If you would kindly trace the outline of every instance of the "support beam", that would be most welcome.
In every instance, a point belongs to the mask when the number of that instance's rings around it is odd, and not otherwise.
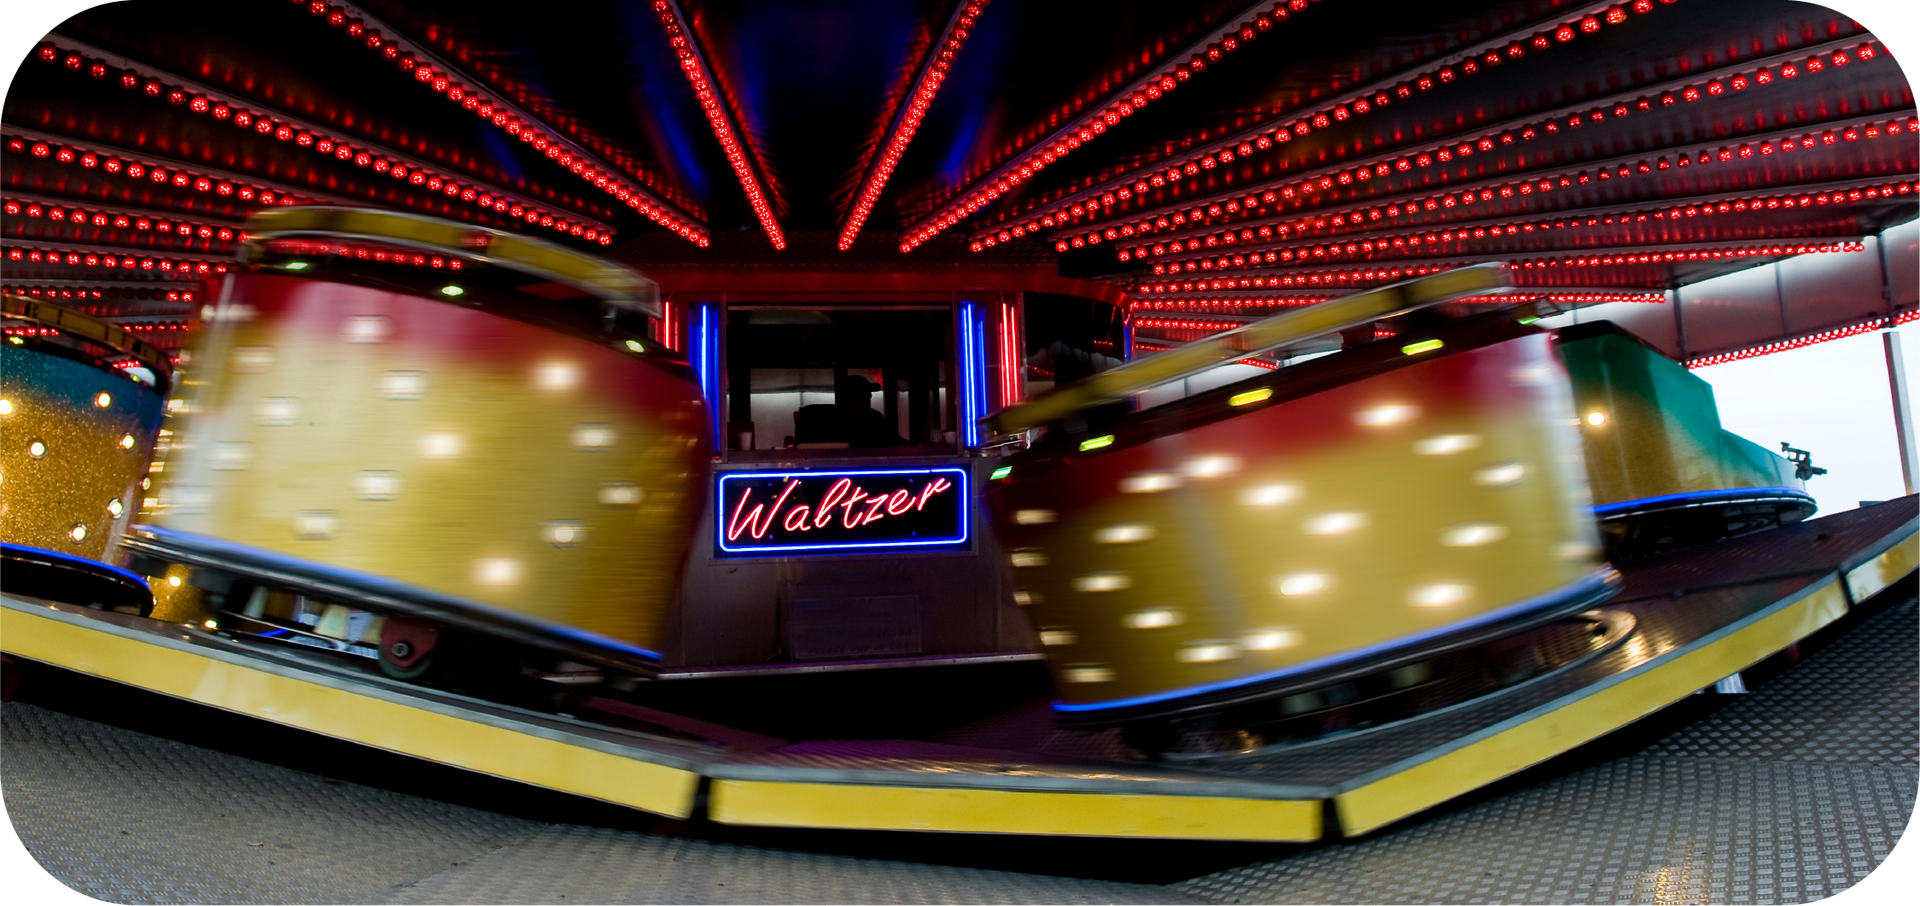
[[[1893,406],[1894,423],[1906,495],[1916,494],[1916,479],[1920,479],[1920,446],[1916,446],[1912,404],[1898,335],[1891,325],[1882,334]]]

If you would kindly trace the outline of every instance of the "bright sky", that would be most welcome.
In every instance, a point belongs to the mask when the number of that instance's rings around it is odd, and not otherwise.
[[[1884,500],[1904,495],[1882,332],[1877,331],[1788,351],[1697,369],[1693,372],[1713,385],[1723,427],[1775,451],[1783,441],[1811,452],[1814,465],[1829,469],[1829,474],[1810,479],[1806,486],[1819,503],[1819,516],[1855,508],[1862,500]],[[1920,321],[1897,328],[1911,399],[1920,371]]]

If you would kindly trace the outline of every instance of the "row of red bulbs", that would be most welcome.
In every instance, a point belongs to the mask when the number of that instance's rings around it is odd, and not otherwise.
[[[926,242],[942,231],[965,219],[1048,166],[1103,133],[1216,62],[1309,5],[1309,0],[1282,0],[1269,11],[1228,29],[1203,51],[1133,84],[1140,87],[1111,104],[1083,115],[1039,145],[1024,150],[973,187],[958,194],[906,233],[900,246],[903,253]]]
[[[1564,255],[1556,252],[1557,257],[1515,257],[1506,261],[1506,266],[1516,270],[1664,263],[1817,253],[1861,251],[1860,242],[1810,244],[1777,244],[1740,248],[1700,249],[1596,255]],[[1141,284],[1135,291],[1142,293],[1196,292],[1243,289],[1327,286],[1345,286],[1359,282],[1420,276],[1450,269],[1459,264],[1436,264],[1302,273],[1219,279]]]
[[[77,289],[34,285],[0,285],[0,292],[41,298],[63,300],[101,300],[106,298],[105,291],[98,289]],[[173,302],[193,302],[196,295],[192,290],[168,289],[164,293],[154,292],[150,298]],[[116,291],[115,298],[129,298]],[[126,324],[127,329],[135,329],[133,324]],[[138,298],[149,298],[145,293]]]
[[[1194,204],[1190,210],[1169,215],[1147,215],[1126,224],[1088,230],[1054,241],[1057,250],[1172,229],[1198,221],[1254,215],[1261,208],[1289,200],[1367,182],[1372,179],[1448,161],[1561,131],[1559,119],[1544,119],[1517,129],[1505,128],[1412,154],[1387,155],[1331,172],[1300,179],[1299,183],[1279,182]],[[1631,102],[1622,100],[1567,117],[1567,128],[1578,128],[1582,123],[1624,117],[1636,110],[1643,111],[1718,95],[1776,81],[1771,67],[1753,69],[1751,78],[1744,72],[1643,96]],[[1780,64],[1780,78],[1795,78],[1803,65],[1809,73],[1823,70],[1822,57],[1838,60],[1875,58],[1879,52],[1870,41],[1850,49],[1834,48],[1807,58],[1802,65]],[[1110,205],[1086,205],[1080,211],[1037,218],[1040,227],[1067,227],[1068,221],[1112,211]],[[1039,230],[1031,223],[982,238],[983,247]]]
[[[762,186],[749,159],[745,139],[732,124],[724,102],[708,75],[708,68],[695,47],[690,26],[682,21],[679,11],[669,0],[653,0],[652,6],[706,117],[757,218],[775,249],[785,249],[786,241],[774,214],[771,192]]]
[[[1836,328],[1789,340],[1775,341],[1736,351],[1691,359],[1684,363],[1689,370],[1791,350],[1904,324],[1920,318],[1920,310],[1907,310],[1892,317],[1878,316],[1844,327]]]
[[[1136,357],[1144,352],[1148,354],[1174,348],[1176,344],[1154,342],[1148,338],[1136,338],[1132,344],[1133,352]],[[1248,365],[1269,370],[1277,370],[1281,367],[1278,363],[1258,358],[1245,358],[1236,361],[1232,364]]]
[[[1450,269],[1458,265],[1417,265],[1405,267],[1374,268],[1267,276],[1188,281],[1169,283],[1140,284],[1134,291],[1141,293],[1199,292],[1240,289],[1293,287],[1346,286],[1356,282],[1421,276]]]
[[[359,148],[310,126],[298,128],[267,113],[230,104],[177,87],[167,87],[157,78],[147,77],[130,68],[120,73],[120,83],[127,88],[140,90],[145,96],[170,102],[266,136],[293,143],[391,177],[519,219],[591,241],[610,244],[611,238],[604,230],[575,221],[564,212],[528,201],[519,201],[491,187],[464,183],[416,164],[412,165],[363,147]],[[88,60],[77,51],[63,49],[52,43],[44,43],[38,52],[41,59],[50,62],[63,59],[65,68],[75,71],[87,70],[98,79],[107,75],[106,63]]]
[[[1528,259],[1510,262],[1509,267],[1519,270],[1565,266],[1572,267],[1590,267],[1704,260],[1712,260],[1822,253],[1858,252],[1864,249],[1863,242],[1852,241],[1836,243],[1802,243],[1774,244],[1755,247],[1594,255],[1573,255],[1560,258]]]
[[[838,247],[842,252],[848,250],[876,203],[880,194],[912,139],[965,41],[989,0],[972,0],[962,7],[929,51],[930,59],[909,88],[906,108],[890,134],[883,139],[878,158],[864,182],[838,239]]]
[[[268,249],[278,253],[304,255],[332,255],[382,263],[389,263],[458,271],[464,268],[463,260],[457,257],[430,254],[365,245],[290,239],[278,239],[267,242]]]
[[[119,229],[152,230],[164,233],[173,233],[182,238],[216,239],[222,241],[245,240],[245,233],[227,226],[167,220],[107,211],[86,209],[12,199],[6,199],[2,208],[7,215],[38,218],[44,216],[52,221]]]
[[[1236,313],[1248,308],[1267,308],[1312,305],[1338,297],[1331,295],[1306,295],[1291,294],[1282,296],[1246,296],[1234,298],[1203,298],[1199,297],[1129,300],[1129,311],[1164,311],[1178,313],[1220,313],[1229,309]],[[1666,297],[1657,293],[1557,293],[1533,294],[1531,297],[1564,304],[1583,304],[1607,302],[1646,303],[1663,303]],[[1513,297],[1506,295],[1468,296],[1455,301],[1461,303],[1504,303],[1513,301]]]
[[[659,224],[701,246],[708,245],[708,233],[703,227],[676,213],[665,202],[619,175],[577,158],[561,142],[507,111],[505,102],[492,101],[477,89],[431,66],[339,7],[320,0],[289,0],[295,4],[305,4],[307,10],[395,64],[403,72],[500,129],[526,143],[572,173]]]
[[[1860,123],[1816,134],[1760,139],[1736,146],[1677,151],[1674,162],[1664,156],[1627,164],[1598,166],[1592,172],[1581,170],[1466,188],[1403,203],[1397,202],[1302,218],[1291,223],[1273,221],[1186,240],[1120,250],[1121,261],[1244,242],[1283,240],[1293,235],[1349,226],[1359,228],[1364,223],[1450,209],[1540,192],[1672,169],[1760,157],[1802,149],[1911,132],[1920,128],[1920,117]]]
[[[188,276],[227,273],[226,262],[196,259],[160,258],[145,256],[123,256],[109,253],[9,246],[5,248],[5,259],[11,261],[151,271]]]
[[[1021,226],[976,234],[975,239],[991,246],[990,238],[1003,241],[1104,211],[1137,195],[1143,197],[1152,189],[1191,180],[1217,167],[1288,142],[1379,108],[1442,84],[1453,83],[1460,74],[1470,75],[1508,59],[1522,58],[1531,49],[1537,52],[1573,40],[1577,33],[1594,33],[1601,27],[1601,18],[1614,25],[1626,20],[1626,6],[1614,5],[1599,15],[1578,14],[1557,27],[1537,33],[1527,42],[1514,41],[1477,48],[1456,70],[1451,64],[1408,78],[1391,87],[1363,90],[1360,96],[1328,105],[1317,111],[1303,114],[1277,127],[1263,127],[1255,133],[1213,143],[1172,165],[1157,162],[1095,187],[1072,192],[1062,198],[1017,215],[1002,215],[1002,222],[1014,216],[1029,221]],[[1633,0],[1633,11],[1644,14],[1653,10],[1653,0]]]
[[[1562,130],[1558,118],[1549,118],[1514,129],[1509,127],[1414,154],[1387,155],[1360,165],[1305,178],[1296,186],[1278,182],[1251,191],[1242,198],[1238,193],[1201,202],[1186,217],[1187,222],[1205,219],[1252,215],[1258,207],[1343,186],[1363,184],[1368,180],[1452,160],[1506,145]],[[1650,94],[1630,101],[1618,100],[1567,117],[1567,128],[1577,128],[1584,122],[1625,117],[1635,110],[1643,111],[1725,93],[1729,84],[1736,92],[1754,84],[1767,85],[1775,80],[1768,67],[1755,69],[1751,84],[1745,73],[1735,72],[1723,82],[1718,78],[1661,91],[1657,97]],[[1096,228],[1072,237],[1077,248],[1080,238],[1090,244],[1131,235],[1168,229],[1167,217],[1147,215],[1137,222],[1103,229]],[[1074,211],[1071,217],[1063,213],[1050,223],[1042,216],[1041,225],[1064,227],[1083,215]],[[1872,59],[1877,53],[1870,43],[1851,49],[1861,59]],[[1793,78],[1801,71],[1794,63],[1781,65],[1782,77]],[[1821,71],[1821,53],[1805,60],[1808,71]],[[1841,60],[1848,59],[1848,50],[1843,48],[1820,52]],[[1089,203],[1083,213],[1090,217],[1102,211]],[[1182,215],[1176,212],[1170,222],[1179,227]],[[999,234],[991,234],[984,244],[991,245],[994,238],[1006,239]],[[1000,232],[1017,238],[1019,228]],[[1103,211],[1111,214],[1110,204]]]
[[[312,201],[303,197],[286,194],[265,186],[191,172],[147,161],[127,160],[80,146],[32,140],[16,136],[5,140],[7,153],[24,154],[90,169],[98,168],[107,173],[137,180],[144,179],[181,188],[187,188],[265,205],[292,205],[299,201]]]
[[[1665,207],[1655,210],[1569,218],[1552,218],[1384,236],[1343,244],[1331,243],[1225,256],[1154,263],[1153,274],[1160,275],[1172,272],[1254,267],[1344,257],[1373,257],[1376,253],[1411,254],[1441,244],[1528,233],[1635,222],[1646,223],[1728,213],[1869,201],[1913,193],[1920,183],[1910,180],[1822,192],[1810,195],[1785,195]]]

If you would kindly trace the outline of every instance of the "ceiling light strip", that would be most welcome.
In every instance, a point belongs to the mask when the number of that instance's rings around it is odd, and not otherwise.
[[[1783,153],[1892,134],[1914,133],[1920,122],[1909,110],[1881,120],[1832,120],[1774,132],[1738,137],[1735,144],[1707,144],[1669,147],[1603,160],[1556,165],[1546,170],[1489,181],[1470,182],[1434,195],[1427,191],[1399,193],[1370,199],[1360,206],[1302,216],[1302,212],[1241,222],[1236,227],[1203,236],[1161,240],[1150,246],[1143,239],[1120,249],[1118,256],[1122,261],[1183,252],[1198,247],[1304,237],[1309,234],[1339,233],[1364,223],[1414,216],[1425,211],[1439,215],[1425,224],[1445,224],[1450,211],[1465,213],[1475,204],[1541,195],[1557,189],[1669,170]],[[1189,228],[1170,232],[1174,237],[1195,231]],[[1637,202],[1646,206],[1656,199]]]
[[[1090,142],[1138,110],[1176,88],[1247,43],[1309,6],[1309,0],[1285,0],[1254,4],[1168,59],[1176,62],[1159,66],[1093,105],[1087,111],[963,189],[911,227],[903,234],[901,248],[904,252],[925,243],[940,232],[960,222],[1055,161]]]
[[[906,150],[963,45],[989,0],[957,0],[955,8],[942,32],[932,44],[867,168],[838,240],[838,247],[842,252],[850,249],[900,159]]]
[[[238,223],[216,221],[136,209],[114,207],[104,208],[94,203],[19,193],[7,193],[0,201],[0,209],[8,216],[42,219],[48,223],[72,224],[85,228],[127,230],[175,235],[190,241],[229,242],[244,240],[245,234]]]
[[[784,249],[787,243],[776,216],[773,187],[722,91],[688,18],[675,0],[652,0],[652,6],[706,117],[756,216],[774,248]]]
[[[222,100],[224,92],[57,35],[37,48],[36,58],[102,79],[114,77],[120,85],[157,101],[163,99],[187,110],[301,147],[385,174],[405,184],[458,199],[512,219],[549,228],[593,242],[610,244],[612,227],[599,220],[533,200],[521,198],[500,187],[361,139],[337,134],[335,130],[255,102]]]
[[[226,273],[230,260],[153,254],[153,250],[64,243],[39,244],[8,241],[0,245],[0,258],[16,264],[41,263],[56,265],[145,271],[193,279]]]
[[[351,2],[312,0],[289,0],[395,65],[401,72],[529,146],[569,172],[655,222],[703,247],[709,243],[709,232],[698,215],[682,209],[642,183],[622,176],[623,171],[565,135],[556,127],[503,97],[499,92],[476,88],[480,81]]]
[[[1190,222],[1196,210],[1203,218],[1239,219],[1261,208],[1349,186],[1363,185],[1375,178],[1405,173],[1480,153],[1596,122],[1704,98],[1730,97],[1752,86],[1763,86],[1827,68],[1821,61],[1836,58],[1870,60],[1884,54],[1875,42],[1855,38],[1732,64],[1720,69],[1543,112],[1532,112],[1476,128],[1474,132],[1419,151],[1400,150],[1359,161],[1345,161],[1245,187],[1126,216],[1126,223],[1099,228],[1060,222],[1078,216],[1103,218],[1113,216],[1105,205],[1030,219],[1026,232],[1034,232],[1033,223],[1062,230],[1052,237],[1057,251],[1065,241],[1069,248],[1169,229],[1158,224],[1164,218],[1174,227]]]
[[[1765,210],[1772,211],[1876,201],[1913,194],[1920,185],[1914,179],[1834,182],[1763,192],[1717,193],[1674,200],[1652,207],[1643,204],[1584,209],[1522,219],[1478,220],[1396,232],[1372,231],[1347,237],[1346,241],[1276,244],[1233,250],[1234,254],[1174,258],[1153,262],[1153,275],[1301,263],[1333,263],[1348,255],[1354,260],[1379,260],[1377,254],[1413,254],[1436,245],[1572,229],[1645,223],[1659,226],[1692,218]]]
[[[1269,117],[1259,125],[1177,154],[1183,161],[1164,157],[1022,212],[1002,214],[997,223],[975,232],[972,241],[981,242],[1005,229],[1005,221],[1033,221],[1093,201],[1105,207],[1162,186],[1198,177],[1207,171],[1310,134],[1315,128],[1326,128],[1413,95],[1499,65],[1504,60],[1514,60],[1572,41],[1578,34],[1598,31],[1603,20],[1611,25],[1626,21],[1627,9],[1643,14],[1654,10],[1654,0],[1631,0],[1625,4],[1606,0],[1556,14],[1545,27],[1533,24],[1478,43],[1474,48],[1458,51],[1342,94],[1284,113],[1285,121],[1276,126]],[[1021,234],[1033,232],[1032,224],[1025,224]]]
[[[1621,266],[1859,251],[1865,248],[1858,237],[1825,237],[1815,240],[1778,240],[1738,247],[1731,243],[1699,243],[1651,246],[1628,252],[1599,251],[1570,253],[1563,251],[1515,253],[1469,257],[1452,257],[1399,262],[1391,266],[1333,270],[1270,272],[1236,277],[1189,280],[1157,280],[1132,287],[1129,292],[1144,295],[1266,288],[1344,288],[1415,277],[1472,265],[1499,262],[1515,273],[1561,267],[1594,267]]]
[[[1238,316],[1243,310],[1310,305],[1338,298],[1338,294],[1308,293],[1281,290],[1256,292],[1238,291],[1226,296],[1199,295],[1165,298],[1130,300],[1129,310],[1138,313],[1159,313],[1210,316]],[[1621,291],[1610,288],[1585,289],[1570,287],[1548,293],[1530,292],[1523,293],[1535,299],[1568,304],[1594,304],[1608,302],[1637,303],[1662,303],[1666,301],[1663,293]],[[1512,301],[1513,294],[1462,297],[1453,303],[1487,303]]]

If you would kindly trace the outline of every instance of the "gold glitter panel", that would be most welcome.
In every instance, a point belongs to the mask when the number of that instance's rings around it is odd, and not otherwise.
[[[161,394],[112,368],[68,356],[74,354],[38,337],[10,336],[0,348],[0,538],[10,543],[53,550],[104,561],[131,521],[144,496],[141,488],[162,414]]]

